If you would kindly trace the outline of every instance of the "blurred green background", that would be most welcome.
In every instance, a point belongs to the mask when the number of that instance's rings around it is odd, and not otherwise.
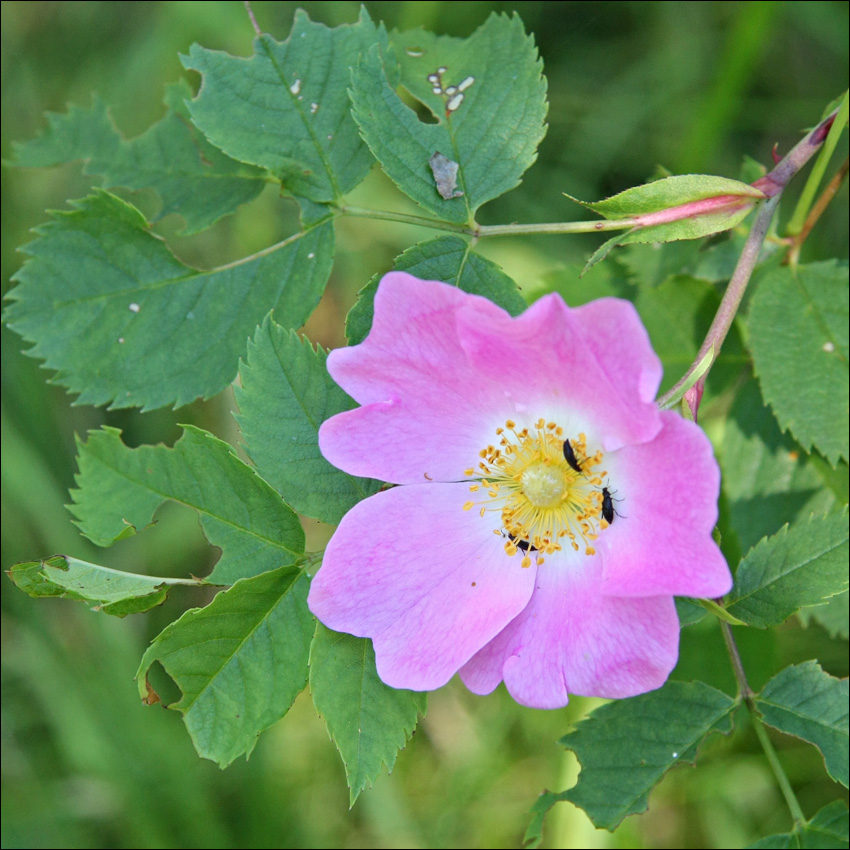
[[[578,772],[574,759],[554,742],[593,705],[579,698],[562,712],[519,709],[501,690],[488,698],[473,697],[456,682],[431,696],[428,714],[389,778],[384,774],[350,811],[342,766],[305,693],[284,720],[262,737],[253,756],[222,771],[196,757],[178,715],[140,705],[132,679],[146,643],[184,608],[207,601],[201,591],[176,590],[166,605],[147,616],[114,621],[62,600],[33,601],[2,581],[3,847],[518,847],[531,805],[545,787],[560,791]],[[399,29],[422,25],[441,33],[466,36],[493,11],[518,11],[539,45],[550,87],[549,131],[521,188],[483,208],[481,223],[552,221],[586,217],[561,192],[592,201],[646,180],[660,164],[675,173],[695,171],[737,177],[745,153],[767,163],[775,141],[784,153],[847,84],[848,6],[845,2],[366,2],[371,16]],[[2,156],[11,157],[10,141],[29,139],[44,126],[43,111],[87,104],[98,91],[126,136],[137,135],[161,115],[162,87],[184,73],[177,56],[194,43],[247,56],[254,35],[241,2],[3,2],[2,7]],[[21,352],[21,339],[3,329],[2,566],[59,552],[129,570],[164,575],[205,574],[215,559],[189,510],[163,509],[156,526],[105,551],[79,537],[64,508],[74,476],[74,436],[106,423],[123,429],[129,445],[176,440],[179,421],[197,424],[236,444],[231,393],[175,411],[135,412],[80,408]],[[764,834],[788,829],[790,820],[742,713],[732,741],[712,740],[700,770],[681,768],[655,792],[649,814],[628,820],[614,835],[594,830],[582,813],[563,803],[549,817],[544,847],[739,847]],[[345,219],[338,228],[338,259],[327,294],[306,332],[327,346],[343,344],[342,318],[362,285],[409,245],[434,233],[404,225]],[[181,222],[172,215],[157,226],[183,260],[209,268],[263,247],[297,227],[294,205],[269,191],[256,203],[194,238],[177,237]],[[51,209],[86,193],[91,182],[77,165],[42,171],[3,170],[2,235],[3,292],[24,258],[16,250]],[[593,236],[543,237],[488,242],[480,246],[531,294],[586,257],[599,242]],[[742,636],[742,652],[756,686],[784,663],[818,656],[834,675],[846,675],[845,651],[816,626],[802,632],[793,622],[781,631]],[[679,677],[697,675],[719,687],[733,688],[719,633],[710,621],[685,629]],[[813,747],[781,739],[782,757],[808,816],[836,794]],[[803,261],[847,255],[847,185],[803,249]],[[355,194],[359,205],[410,210],[377,170]],[[279,39],[287,36],[296,4],[255,2],[259,25]],[[332,25],[356,20],[358,2],[309,2],[300,4],[316,20]],[[312,522],[307,531],[317,549],[330,532]],[[153,196],[134,199],[148,212],[157,209]]]

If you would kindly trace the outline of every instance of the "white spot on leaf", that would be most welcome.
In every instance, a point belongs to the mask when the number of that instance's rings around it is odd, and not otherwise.
[[[472,76],[468,76],[457,86],[458,90],[462,92],[467,89],[475,83],[475,78]]]
[[[315,114],[319,107],[318,103],[314,102],[310,104],[310,110],[311,114]]]
[[[296,79],[289,89],[293,95],[298,95],[301,89],[301,79]]]
[[[422,48],[416,47],[407,47],[405,51],[407,55],[411,57],[416,58],[423,56],[425,52]]]
[[[826,352],[830,353],[834,352],[835,348],[834,343],[829,341],[822,346],[822,350]]]
[[[458,93],[452,97],[447,101],[446,108],[447,112],[452,112],[456,110],[461,104],[464,98],[464,93]]]
[[[129,304],[129,310],[134,313],[139,313],[141,309],[140,305],[134,302]]]

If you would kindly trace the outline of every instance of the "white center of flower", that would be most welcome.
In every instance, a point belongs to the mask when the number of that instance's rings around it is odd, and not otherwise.
[[[607,472],[595,470],[602,463],[602,452],[588,455],[585,434],[565,439],[563,429],[555,423],[540,419],[533,427],[520,429],[509,419],[503,428],[497,429],[498,446],[489,445],[479,453],[481,460],[476,468],[466,469],[466,474],[477,479],[470,486],[471,492],[487,495],[478,511],[483,518],[494,509],[500,511],[500,527],[494,532],[506,537],[505,550],[511,556],[523,552],[522,567],[531,566],[531,553],[537,552],[537,565],[543,564],[543,555],[561,550],[563,540],[577,552],[583,543],[586,555],[596,554],[592,543],[608,524],[602,515],[603,500],[602,481]],[[467,501],[463,510],[470,510],[477,502]]]
[[[568,485],[563,470],[546,463],[539,462],[531,465],[523,471],[520,477],[520,488],[531,504],[539,508],[553,508],[559,505],[566,492]]]

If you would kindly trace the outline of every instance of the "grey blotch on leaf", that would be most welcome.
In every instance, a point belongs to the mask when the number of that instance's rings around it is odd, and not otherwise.
[[[433,174],[437,190],[441,197],[446,200],[462,197],[464,193],[457,189],[457,176],[459,168],[458,163],[446,157],[438,151],[429,158],[429,164]]]

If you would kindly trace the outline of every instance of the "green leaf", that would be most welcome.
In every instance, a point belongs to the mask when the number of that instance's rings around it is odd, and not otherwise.
[[[218,594],[206,608],[189,610],[155,639],[142,658],[137,675],[141,697],[147,702],[159,700],[147,681],[147,671],[158,660],[183,693],[180,701],[167,707],[183,712],[184,720],[198,754],[225,767],[241,754],[251,755],[259,734],[283,716],[307,681],[309,648],[314,622],[306,606],[308,577],[296,568],[287,567],[237,582],[230,590]]]
[[[846,804],[841,801],[834,801],[821,809],[808,823],[803,832],[803,840],[802,847],[807,848],[847,848],[850,830],[848,828],[848,810]]]
[[[518,291],[517,286],[496,264],[474,253],[469,243],[457,236],[442,236],[413,246],[405,251],[394,261],[393,270],[406,272],[424,280],[436,280],[452,284],[469,293],[484,296],[514,316],[524,311],[528,305]],[[352,345],[363,341],[371,328],[374,296],[381,276],[377,274],[361,291],[346,320],[346,335]]]
[[[765,536],[776,533],[786,522],[806,519],[813,514],[823,514],[832,509],[836,501],[833,492],[824,486],[824,478],[816,467],[815,456],[807,456],[790,436],[781,432],[772,411],[764,404],[756,380],[749,380],[738,390],[725,426],[719,454],[724,492],[729,501],[728,521],[740,545],[741,551],[745,552]]]
[[[320,347],[314,351],[309,341],[277,325],[269,316],[249,344],[247,361],[240,370],[241,386],[236,388],[236,397],[241,413],[237,418],[250,456],[262,477],[279,491],[286,501],[300,513],[336,525],[345,513],[359,501],[378,491],[382,482],[351,476],[328,463],[321,454],[318,445],[318,430],[321,423],[334,414],[353,408],[357,404],[329,377],[325,364],[327,354]]]
[[[698,601],[683,597],[676,597],[674,601],[681,628],[691,625],[703,619],[707,612],[706,610]]]
[[[787,667],[769,681],[756,699],[756,704],[766,723],[787,734],[793,735],[815,745],[823,755],[827,771],[834,780],[848,787],[848,748],[850,741],[848,734],[848,680],[835,678],[824,672],[816,661],[808,661],[798,665]]]
[[[373,161],[351,117],[347,92],[352,64],[371,44],[386,43],[385,31],[376,29],[364,7],[357,23],[332,29],[311,21],[305,11],[297,10],[289,38],[281,43],[264,34],[254,40],[255,55],[246,59],[192,45],[189,55],[181,57],[185,67],[203,74],[203,81],[198,97],[188,105],[194,122],[215,145],[236,159],[266,168],[282,179],[286,192],[321,203],[336,200],[356,186],[370,170]]]
[[[159,218],[177,212],[185,219],[185,233],[195,233],[208,227],[223,216],[232,213],[239,205],[252,201],[262,190],[268,178],[264,171],[232,159],[210,144],[189,121],[184,99],[193,96],[187,82],[181,80],[166,89],[167,114],[139,137],[125,141],[115,126],[106,106],[96,97],[90,110],[71,106],[66,114],[48,114],[48,128],[39,136],[15,147],[14,164],[23,167],[43,167],[82,159],[87,161],[84,173],[103,176],[104,187],[125,187],[135,190],[150,188],[158,193],[162,201]]]
[[[19,588],[32,597],[62,597],[86,602],[90,607],[108,614],[119,616],[146,611],[162,603],[168,594],[167,585],[174,582],[168,579],[127,573],[60,555],[41,560],[16,564],[8,572],[9,577]]]
[[[848,843],[848,811],[846,805],[839,800],[829,804],[819,811],[811,821],[795,828],[794,832],[768,836],[748,846],[754,850],[786,850],[790,848],[806,850],[846,850]]]
[[[760,281],[749,311],[750,346],[764,397],[774,410],[781,427],[789,430],[805,449],[815,446],[834,466],[840,458],[848,460],[848,268],[834,260],[791,269],[786,267],[769,270]]]
[[[810,518],[808,522],[785,526],[774,536],[764,539],[748,552],[737,570],[734,587],[727,599],[726,609],[734,616],[753,626],[764,628],[781,623],[799,608],[822,603],[827,599],[848,589],[848,516],[846,511]]]
[[[32,256],[15,277],[20,283],[8,296],[14,301],[6,310],[6,320],[25,340],[36,343],[27,353],[45,360],[45,367],[59,370],[54,380],[79,395],[76,403],[97,405],[111,402],[111,408],[139,406],[144,409],[185,404],[199,396],[208,397],[224,389],[233,379],[248,338],[272,307],[285,327],[300,327],[318,303],[331,268],[333,251],[333,224],[326,223],[292,237],[257,256],[214,271],[202,272],[185,266],[174,257],[161,239],[149,232],[145,219],[135,207],[102,190],[78,203],[75,211],[54,214],[55,220],[37,229],[41,237],[23,249]]]
[[[645,811],[650,791],[670,768],[680,762],[694,763],[699,745],[711,731],[727,733],[732,729],[731,716],[738,703],[725,694],[700,682],[669,681],[663,688],[628,700],[620,700],[598,708],[573,731],[562,738],[560,743],[574,751],[582,765],[577,785],[557,797],[583,808],[596,826],[612,830],[628,815]]]
[[[819,623],[833,638],[839,637],[846,641],[850,636],[850,593],[847,591],[832,597],[823,605],[802,609],[796,613],[804,626],[808,626],[813,622]]]
[[[323,716],[329,732],[342,757],[350,790],[350,805],[354,804],[360,792],[375,781],[385,763],[391,773],[399,749],[403,748],[413,733],[419,714],[425,714],[428,694],[390,688],[380,680],[376,671],[374,651],[370,640],[334,632],[318,623],[310,655],[310,686],[316,710]]]
[[[236,580],[295,563],[304,552],[304,534],[296,515],[253,470],[237,458],[232,448],[212,435],[191,426],[184,426],[185,433],[172,449],[164,446],[144,446],[129,450],[120,440],[120,431],[111,428],[90,432],[88,443],[78,442],[79,467],[71,510],[84,534],[99,546],[107,546],[149,525],[157,508],[168,499],[196,509],[207,540],[222,550],[221,558],[206,581],[212,584],[231,584]]]
[[[400,99],[388,78],[377,46],[369,50],[355,67],[352,77],[352,110],[364,139],[386,172],[403,192],[440,219],[460,223],[471,222],[478,207],[517,186],[523,173],[536,160],[536,149],[545,132],[546,85],[537,51],[518,16],[509,17],[493,14],[467,39],[433,35],[419,28],[391,36],[400,65],[402,86],[431,112],[437,123],[425,123]],[[464,195],[444,199],[439,192],[429,160],[437,152],[459,166],[456,191]]]

